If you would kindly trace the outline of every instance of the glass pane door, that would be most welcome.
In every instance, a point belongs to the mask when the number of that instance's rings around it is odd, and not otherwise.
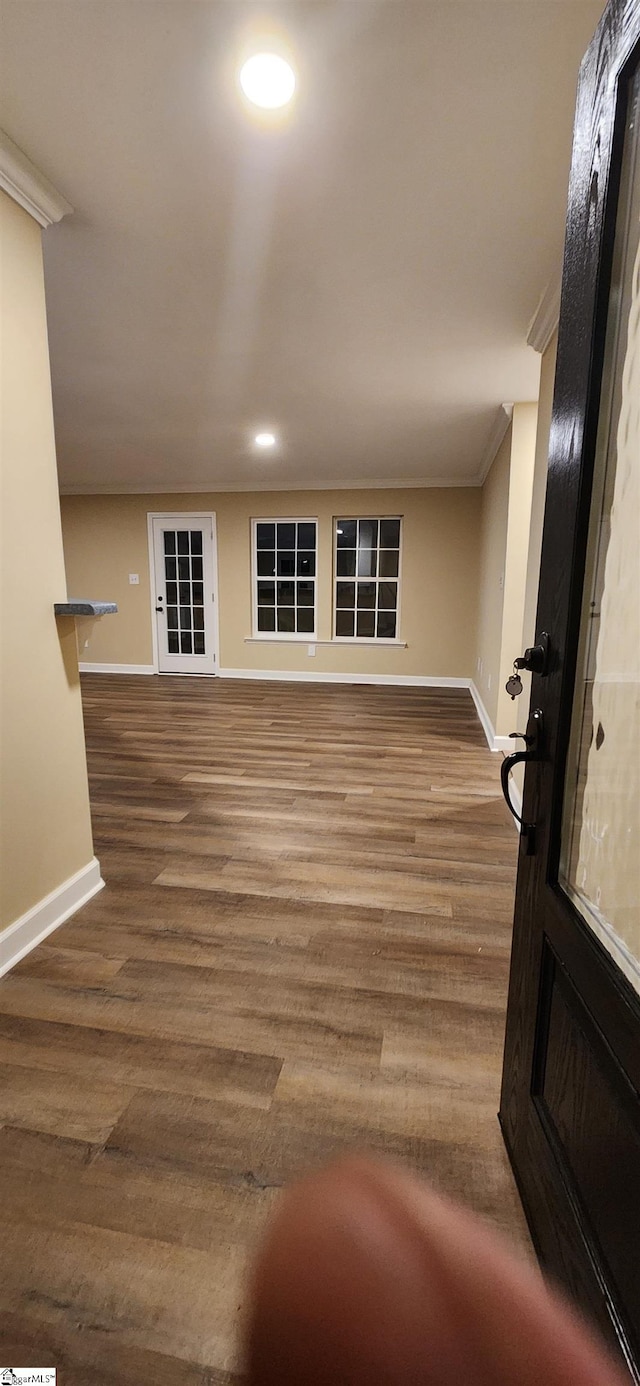
[[[625,144],[609,314],[578,663],[564,804],[560,881],[584,919],[640,993],[640,130],[640,79],[637,74],[632,86]]]
[[[164,565],[166,594],[167,648],[169,654],[206,655],[206,642],[204,608],[203,534],[201,529],[164,530]]]
[[[216,669],[216,626],[214,540],[213,519],[186,514],[179,515],[157,515],[153,517],[153,545],[155,578],[154,601],[154,617],[156,625],[158,668],[160,673],[214,673]]]

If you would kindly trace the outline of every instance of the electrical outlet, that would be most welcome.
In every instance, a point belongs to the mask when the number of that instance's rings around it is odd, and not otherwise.
[[[129,573],[129,585],[139,585],[139,574],[135,573]]]
[[[503,590],[504,586],[504,574],[503,571],[500,575],[499,580],[499,587],[502,591]]]
[[[483,663],[482,658],[478,655],[477,662],[477,670],[481,675],[482,673],[483,667]]]
[[[316,656],[316,644],[308,644],[308,656]]]
[[[492,689],[491,688],[491,674],[488,675],[487,684],[488,690]]]

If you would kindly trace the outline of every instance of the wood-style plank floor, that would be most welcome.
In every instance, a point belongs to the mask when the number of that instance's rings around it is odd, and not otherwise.
[[[486,1215],[528,1251],[528,1238],[496,1121],[504,1023],[517,839],[499,791],[497,759],[489,753],[467,691],[87,676],[83,686],[95,843],[107,888],[0,982],[0,1247],[0,1361],[58,1366],[61,1386],[220,1386],[235,1379],[246,1260],[282,1185],[298,1173],[354,1146],[395,1157]]]

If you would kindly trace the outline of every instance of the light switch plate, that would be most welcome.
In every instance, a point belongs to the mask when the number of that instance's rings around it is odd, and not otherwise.
[[[139,574],[135,573],[129,573],[129,585],[139,585]]]
[[[316,644],[308,644],[308,656],[315,656],[316,652]]]

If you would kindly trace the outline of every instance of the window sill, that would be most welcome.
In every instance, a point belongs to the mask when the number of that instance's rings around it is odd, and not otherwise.
[[[381,646],[389,646],[401,648],[407,648],[407,642],[397,638],[354,637],[334,637],[332,640],[324,642],[316,642],[329,645],[344,644],[344,645],[359,646],[367,645],[376,647]]]
[[[323,646],[347,645],[352,646],[388,646],[400,648],[407,648],[407,642],[399,639],[394,639],[367,637],[336,637],[330,640],[320,639],[310,634],[305,635],[278,633],[265,633],[258,635],[244,638],[244,643],[280,643],[289,644],[293,643],[308,644]]]

